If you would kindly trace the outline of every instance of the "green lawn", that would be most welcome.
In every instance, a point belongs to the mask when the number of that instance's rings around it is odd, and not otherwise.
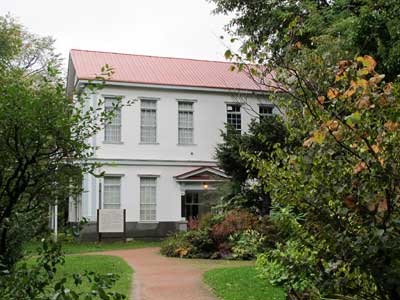
[[[111,256],[91,255],[89,256],[69,256],[65,257],[65,264],[58,269],[57,276],[67,275],[67,277],[72,277],[72,274],[77,273],[81,273],[86,270],[95,272],[101,274],[113,273],[119,275],[119,278],[112,289],[112,290],[123,294],[129,297],[129,295],[132,279],[133,270],[122,258]],[[83,285],[73,289],[75,290],[80,291],[90,291],[90,284],[86,281]],[[69,288],[74,288],[73,281],[71,279]]]
[[[62,243],[62,247],[65,254],[75,254],[91,252],[102,251],[115,250],[132,249],[150,247],[156,247],[160,246],[160,242],[152,242],[136,240],[137,241],[125,242],[101,243],[88,243],[70,242],[66,242]],[[24,245],[24,249],[27,255],[34,255],[37,253],[37,249],[41,246],[41,242],[30,242]]]
[[[241,267],[237,268],[221,268],[208,271],[204,274],[204,280],[213,290],[215,294],[222,300],[285,300],[285,293],[283,289],[271,286],[265,281],[257,277],[257,273],[254,267]]]
[[[86,271],[92,271],[101,274],[106,274],[111,273],[118,274],[119,278],[111,290],[113,291],[121,293],[129,297],[131,286],[133,270],[122,258],[113,256],[97,255],[80,255],[78,256],[65,256],[65,265],[57,265],[56,279],[66,276],[68,279],[66,287],[77,292],[90,292],[91,286],[89,282],[84,279],[82,284],[78,286],[75,286],[73,281],[72,274],[82,274]],[[30,258],[27,264],[34,264],[35,258]]]

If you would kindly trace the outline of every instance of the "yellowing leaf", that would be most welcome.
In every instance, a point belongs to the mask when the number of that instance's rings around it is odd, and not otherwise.
[[[352,86],[345,92],[344,96],[348,97],[348,98],[352,97],[355,93],[356,91],[356,87]]]
[[[386,199],[383,199],[379,202],[377,211],[380,212],[386,212],[388,209],[388,203]]]
[[[377,63],[376,62],[372,57],[368,55],[364,55],[363,57],[357,57],[357,61],[363,64],[363,66],[367,68],[369,72],[372,72],[375,68]]]
[[[313,137],[311,137],[307,139],[303,142],[303,146],[307,148],[308,148],[312,145],[313,141]]]
[[[355,174],[357,174],[361,172],[367,168],[366,163],[362,161],[363,162],[359,162],[355,167],[354,165],[353,172]]]
[[[374,153],[378,153],[382,151],[382,149],[376,144],[372,145],[371,147]]]
[[[318,103],[322,105],[323,103],[324,105],[325,100],[325,96],[318,96]]]
[[[362,88],[368,87],[368,81],[364,79],[358,79],[356,82],[357,86],[360,87],[364,87]]]
[[[369,107],[370,107],[371,103],[370,104],[369,98],[368,96],[364,96],[362,97],[358,100],[356,104],[358,109],[365,109]]]
[[[339,93],[337,89],[333,88],[329,88],[328,91],[327,95],[329,99],[333,99],[337,97]]]
[[[376,85],[378,84],[384,79],[385,75],[375,74],[374,76],[369,79],[370,83],[372,83]]]
[[[397,122],[389,121],[385,123],[384,126],[387,130],[392,132],[397,130],[399,125]]]
[[[339,126],[339,122],[336,120],[330,120],[326,122],[326,125],[330,130],[335,131],[337,130]]]
[[[325,133],[320,130],[316,131],[315,131],[313,135],[313,141],[319,144],[322,144],[325,138]]]
[[[341,130],[337,130],[339,131],[335,131],[332,133],[335,138],[337,141],[341,141],[343,138],[343,134]]]
[[[392,87],[392,83],[389,83],[385,85],[383,89],[385,94],[390,94],[393,86]]]

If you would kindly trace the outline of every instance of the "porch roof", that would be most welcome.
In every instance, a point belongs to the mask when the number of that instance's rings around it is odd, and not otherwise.
[[[223,170],[213,167],[199,167],[187,172],[174,176],[177,182],[220,182],[229,180],[230,178],[229,176],[225,174]]]

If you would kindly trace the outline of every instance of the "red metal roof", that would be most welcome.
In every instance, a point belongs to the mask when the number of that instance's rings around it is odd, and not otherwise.
[[[232,64],[228,62],[211,61],[190,59],[138,55],[82,50],[78,50],[72,49],[70,53],[73,65],[78,79],[87,80],[94,79],[96,75],[101,73],[101,67],[107,64],[114,69],[114,74],[107,80],[117,82],[164,85],[194,87],[259,91],[264,90],[259,86],[243,72],[230,71],[229,68]]]

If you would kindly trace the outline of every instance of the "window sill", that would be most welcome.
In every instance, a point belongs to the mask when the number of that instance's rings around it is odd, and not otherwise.
[[[179,144],[178,142],[177,146],[197,146],[197,144]]]
[[[139,145],[159,145],[159,143],[155,142],[157,143],[152,143],[140,142]]]
[[[104,144],[113,144],[120,145],[125,143],[121,141],[119,142],[105,141],[101,142]]]

